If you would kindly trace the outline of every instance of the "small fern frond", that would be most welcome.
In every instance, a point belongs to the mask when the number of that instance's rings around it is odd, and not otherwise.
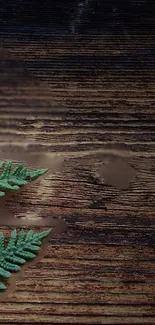
[[[35,233],[31,230],[26,233],[28,234],[25,234],[24,229],[20,230],[18,234],[17,234],[16,230],[13,230],[10,237],[8,244],[6,248],[4,246],[4,234],[0,232],[0,278],[8,278],[12,277],[10,272],[16,272],[20,270],[21,269],[21,265],[25,264],[27,261],[32,259],[36,257],[37,256],[37,252],[41,249],[42,240],[47,236],[48,236],[51,231],[51,229],[40,233]],[[0,291],[6,289],[6,287],[1,281],[0,284]]]
[[[5,268],[0,267],[0,277],[5,278],[9,278],[11,275],[11,273],[4,269]]]
[[[31,229],[27,234],[26,236],[25,243],[30,242],[28,241],[32,240],[33,236],[33,232]]]
[[[12,161],[7,161],[5,165],[2,173],[0,177],[0,180],[4,180],[7,179],[11,171],[12,165]]]
[[[20,189],[20,186],[26,185],[27,184],[29,180],[33,180],[47,172],[48,169],[42,169],[33,171],[29,171],[22,165],[24,164],[19,164],[17,167],[12,170],[12,161],[10,160],[8,160],[4,166],[4,161],[0,161],[0,166],[1,170],[3,167],[3,170],[0,176],[0,191],[0,196],[4,196],[5,194],[5,190],[15,191]]]
[[[19,232],[16,244],[16,247],[19,247],[23,244],[25,235],[24,229],[21,229]]]
[[[0,251],[3,251],[4,249],[4,243],[5,239],[4,238],[4,234],[2,233],[0,233]]]
[[[0,264],[5,271],[5,272],[8,271],[12,272],[16,272],[20,270],[20,266],[14,263],[12,263],[8,262],[5,258],[2,259],[4,260],[0,262]],[[5,274],[3,274],[3,277],[5,277]]]
[[[6,288],[6,287],[1,281],[0,284],[0,291],[3,290],[7,289]]]
[[[13,249],[15,247],[17,236],[16,230],[13,230],[10,237],[7,248],[7,251],[9,251]]]
[[[33,180],[39,177],[40,176],[41,176],[48,171],[47,167],[46,169],[42,169],[34,171],[27,171],[26,176]]]

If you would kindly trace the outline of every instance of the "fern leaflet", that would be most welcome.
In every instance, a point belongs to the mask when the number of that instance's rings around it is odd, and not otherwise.
[[[21,265],[25,264],[27,261],[32,259],[36,257],[37,253],[40,249],[41,247],[42,241],[51,231],[51,229],[40,233],[35,233],[31,230],[27,232],[27,234],[26,235],[23,229],[21,229],[18,234],[17,234],[16,230],[13,230],[10,237],[7,247],[5,248],[4,242],[5,240],[4,235],[1,231],[0,234],[0,278],[10,278],[11,276],[11,272],[16,272],[20,270],[21,269]],[[0,282],[0,290],[2,290],[6,289],[6,286],[2,283],[4,282]]]
[[[9,160],[5,163],[5,165],[3,161],[0,161],[0,166],[1,170],[3,167],[3,170],[0,176],[0,191],[0,196],[4,196],[5,194],[5,190],[15,191],[20,189],[20,186],[24,185],[28,183],[28,180],[33,180],[47,172],[48,169],[42,169],[33,171],[29,171],[22,165],[24,164],[19,164],[17,167],[12,170],[12,162],[13,161]]]

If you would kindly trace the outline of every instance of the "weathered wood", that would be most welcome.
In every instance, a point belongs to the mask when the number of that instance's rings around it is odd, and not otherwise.
[[[38,215],[63,217],[68,224],[68,233],[56,235],[52,238],[44,259],[36,265],[26,270],[24,278],[17,282],[17,290],[5,302],[0,304],[0,323],[11,324],[25,323],[39,324],[155,324],[155,257],[154,253],[155,235],[155,110],[154,63],[154,36],[141,35],[123,36],[93,36],[89,35],[75,36],[61,35],[61,38],[50,34],[43,39],[24,33],[3,34],[4,47],[19,60],[21,66],[25,62],[32,79],[19,79],[14,67],[14,82],[11,69],[5,70],[5,78],[1,76],[0,97],[0,128],[1,136],[19,134],[36,141],[39,147],[45,150],[62,153],[67,159],[64,168],[59,174],[49,176],[37,187],[25,188],[23,192],[15,195],[16,200],[9,200],[8,205],[14,213],[22,215],[38,211]],[[124,191],[106,185],[98,173],[98,169],[102,162],[104,150],[104,145],[111,142],[125,143],[132,152],[131,164],[136,170],[136,177],[132,180],[128,189]],[[15,66],[16,60],[11,59],[9,64]]]

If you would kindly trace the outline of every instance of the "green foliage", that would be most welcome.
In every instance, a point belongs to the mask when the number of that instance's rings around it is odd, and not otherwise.
[[[28,183],[28,180],[33,180],[47,172],[48,169],[42,169],[34,171],[29,171],[22,165],[24,164],[19,164],[17,167],[12,170],[12,161],[8,160],[5,165],[3,161],[0,161],[0,166],[1,170],[3,167],[3,170],[0,176],[0,189],[4,190],[4,191],[0,191],[0,196],[4,196],[5,195],[5,190],[15,191],[20,189],[20,186],[24,185]]]
[[[50,230],[44,231],[40,233],[35,233],[31,230],[26,233],[28,234],[25,234],[25,232],[22,228],[17,235],[16,230],[13,230],[10,237],[7,247],[5,248],[4,242],[5,242],[4,234],[0,231],[0,278],[8,278],[12,277],[10,272],[16,272],[20,270],[21,269],[21,265],[25,264],[28,260],[31,260],[36,257],[37,253],[40,249],[41,248],[42,240],[52,231]],[[0,283],[0,290],[2,290],[6,289],[6,287],[1,281]]]

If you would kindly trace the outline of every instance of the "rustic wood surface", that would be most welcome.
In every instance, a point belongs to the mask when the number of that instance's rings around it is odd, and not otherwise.
[[[43,180],[39,187],[26,189],[18,199],[18,203],[12,202],[14,211],[22,213],[33,213],[36,209],[45,215],[52,215],[64,217],[68,225],[68,232],[53,236],[43,260],[36,265],[26,270],[25,275],[17,284],[17,290],[4,302],[0,302],[0,324],[118,324],[155,324],[155,142],[155,86],[154,82],[155,68],[154,46],[155,42],[154,36],[144,35],[121,36],[103,35],[57,35],[49,34],[40,39],[39,32],[32,35],[28,32],[7,34],[3,32],[3,45],[6,55],[13,55],[17,60],[9,58],[1,76],[0,95],[0,130],[2,138],[7,134],[21,134],[28,138],[36,141],[44,150],[61,153],[68,159],[62,171]],[[96,174],[100,163],[104,144],[112,142],[127,144],[133,155],[131,164],[136,170],[136,177],[132,180],[128,189],[124,191],[105,185],[103,180]],[[17,62],[20,68],[24,63],[33,79],[23,76],[16,67]],[[56,109],[63,107],[62,112]]]

